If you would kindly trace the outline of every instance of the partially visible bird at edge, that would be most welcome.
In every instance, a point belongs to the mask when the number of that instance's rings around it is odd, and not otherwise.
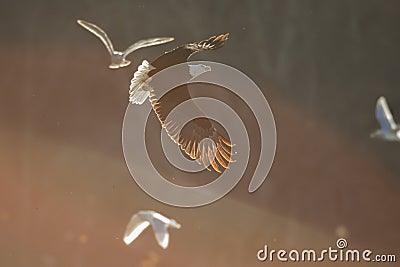
[[[375,114],[377,120],[380,125],[380,129],[376,130],[375,132],[371,133],[370,137],[388,141],[395,141],[400,142],[400,125],[395,122],[392,114],[390,110],[385,97],[381,96],[377,101]]]

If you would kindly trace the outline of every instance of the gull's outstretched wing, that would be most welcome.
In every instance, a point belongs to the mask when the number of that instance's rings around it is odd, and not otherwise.
[[[139,49],[151,46],[158,45],[173,41],[175,39],[172,37],[159,37],[157,38],[152,38],[141,40],[137,42],[136,42],[127,48],[123,53],[125,57],[134,51]]]
[[[77,23],[95,35],[101,40],[106,47],[111,56],[112,54],[113,56],[114,49],[111,41],[107,35],[101,28],[94,24],[81,20],[77,20]]]
[[[396,123],[394,122],[392,114],[390,110],[386,101],[385,97],[381,96],[377,101],[376,108],[376,117],[381,127],[382,131],[387,132],[395,129],[396,127]]]
[[[126,245],[128,245],[136,239],[150,224],[150,222],[146,220],[141,217],[140,213],[136,213],[138,214],[133,215],[127,226],[123,239]]]
[[[169,241],[168,224],[165,223],[165,222],[155,219],[153,219],[151,224],[154,232],[154,234],[159,245],[164,249],[165,249],[168,247]]]
[[[174,220],[166,217],[156,212],[152,211],[148,211],[151,215],[150,221],[157,241],[160,246],[165,249],[168,247],[169,242],[169,238],[168,227],[171,227],[179,229],[182,226]]]
[[[218,172],[228,167],[229,162],[233,162],[232,157],[232,144],[220,125],[204,116],[192,120],[186,123],[183,121],[179,121],[179,118],[172,118],[168,117],[169,113],[179,104],[191,98],[187,85],[183,85],[167,93],[159,101],[156,96],[153,90],[150,95],[150,101],[155,112],[162,126],[166,131],[168,135],[190,158],[195,159],[209,170],[210,164],[214,170]],[[202,114],[200,110],[197,114]],[[194,104],[193,109],[197,108]],[[207,140],[207,138],[212,140]]]

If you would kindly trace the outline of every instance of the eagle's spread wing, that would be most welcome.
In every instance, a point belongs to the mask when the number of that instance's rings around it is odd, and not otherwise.
[[[159,101],[156,96],[156,88],[150,95],[150,101],[155,112],[162,125],[171,139],[180,146],[181,149],[189,156],[205,166],[209,170],[210,164],[216,172],[221,172],[220,166],[227,169],[229,162],[233,162],[232,157],[232,145],[228,138],[222,134],[222,129],[217,130],[220,126],[213,121],[206,118],[197,118],[190,121],[181,129],[181,123],[174,121],[166,121],[167,116],[172,109],[182,102],[191,98],[187,86],[183,85],[177,92],[178,96],[168,93]],[[228,38],[228,34],[221,34],[223,35],[214,36],[199,42],[183,45],[168,52],[160,56],[150,64],[155,68],[148,73],[150,77],[162,70],[171,66],[186,62],[195,52],[218,49],[223,46]],[[207,141],[201,141],[206,138],[210,138],[213,142]]]
[[[209,39],[194,43],[183,45],[163,54],[153,61],[152,60],[151,65],[155,68],[149,74],[150,77],[156,73],[164,69],[174,65],[186,62],[194,53],[201,51],[210,50],[214,50],[219,48],[223,46],[228,38],[229,33],[211,37]]]
[[[193,119],[185,124],[172,118],[168,117],[169,113],[180,103],[185,101],[191,98],[187,85],[182,85],[181,87],[167,93],[159,100],[157,99],[154,90],[150,95],[150,101],[155,112],[162,126],[166,131],[169,136],[190,158],[195,159],[209,170],[210,164],[216,172],[221,172],[221,167],[224,169],[228,167],[229,162],[233,162],[232,157],[232,145],[227,135],[220,125],[209,119],[204,117]],[[207,140],[207,138],[212,140]]]

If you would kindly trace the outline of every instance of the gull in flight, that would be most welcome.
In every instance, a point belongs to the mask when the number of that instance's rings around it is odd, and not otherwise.
[[[377,130],[370,135],[371,138],[377,138],[388,141],[396,141],[400,142],[400,125],[396,124],[394,120],[391,112],[386,101],[385,97],[381,96],[377,101],[376,106],[376,118],[379,123],[381,128]]]
[[[166,217],[154,211],[140,211],[133,215],[127,226],[124,236],[123,240],[127,246],[134,241],[149,225],[151,225],[158,243],[163,249],[167,249],[169,242],[169,237],[168,228],[171,227],[178,229],[182,226],[174,220]]]
[[[214,171],[221,173],[221,169],[227,169],[229,163],[235,161],[231,158],[233,145],[219,125],[212,120],[204,117],[194,119],[190,121],[182,128],[179,122],[170,120],[166,121],[169,112],[182,102],[191,98],[187,85],[180,86],[179,90],[179,95],[169,92],[163,96],[161,102],[157,97],[157,91],[150,86],[149,83],[153,75],[164,69],[177,64],[187,62],[192,55],[200,51],[214,50],[223,46],[228,38],[228,34],[223,34],[201,41],[183,45],[163,54],[150,63],[145,59],[135,72],[130,85],[130,96],[129,101],[133,104],[141,104],[148,98],[162,126],[166,131],[168,135],[191,159],[196,160],[206,168],[211,171],[210,165]],[[198,65],[189,65],[189,72],[192,78],[200,74],[210,70],[207,66],[200,64]],[[201,142],[206,139],[209,142]]]
[[[127,60],[126,57],[131,53],[138,49],[156,45],[158,45],[173,41],[175,39],[172,37],[163,37],[151,38],[138,41],[130,46],[123,52],[114,50],[113,45],[106,32],[96,25],[82,20],[77,20],[77,23],[90,32],[97,36],[103,43],[106,47],[108,51],[111,56],[111,63],[109,66],[110,69],[116,69],[124,67],[130,65],[131,61]]]

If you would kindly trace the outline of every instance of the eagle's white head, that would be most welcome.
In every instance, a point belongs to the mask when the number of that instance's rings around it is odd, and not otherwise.
[[[192,78],[190,79],[193,79],[202,74],[206,72],[207,72],[211,71],[211,67],[203,64],[199,64],[191,65],[189,63],[189,72]]]

